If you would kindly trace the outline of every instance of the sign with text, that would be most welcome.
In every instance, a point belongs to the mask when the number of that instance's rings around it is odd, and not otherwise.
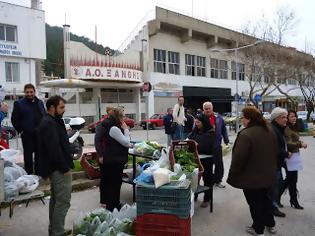
[[[22,56],[22,52],[19,50],[17,45],[4,43],[0,43],[0,55],[7,56],[15,56],[19,57]]]
[[[115,67],[107,67],[87,66],[71,66],[71,77],[74,78],[81,79],[102,80],[113,80],[122,81],[127,82],[125,81],[141,82],[142,80],[142,71],[134,69],[123,68]]]

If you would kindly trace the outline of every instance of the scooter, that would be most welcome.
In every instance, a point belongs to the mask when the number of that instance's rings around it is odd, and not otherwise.
[[[82,156],[83,150],[84,142],[81,136],[80,135],[80,130],[84,127],[85,123],[85,119],[84,119],[80,117],[71,118],[71,119],[69,124],[71,128],[72,129],[67,132],[68,134],[71,151],[72,156],[73,160],[77,160],[78,159]]]

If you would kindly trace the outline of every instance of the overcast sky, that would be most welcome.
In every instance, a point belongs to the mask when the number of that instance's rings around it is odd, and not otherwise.
[[[315,0],[211,0],[90,0],[86,1],[80,0],[42,0],[43,5],[46,15],[46,22],[51,25],[62,26],[65,22],[65,12],[66,14],[66,23],[71,25],[71,32],[81,36],[82,35],[86,36],[94,40],[95,36],[95,25],[97,25],[98,43],[117,49],[137,25],[145,15],[150,15],[156,5],[180,12],[192,16],[202,18],[208,21],[231,29],[240,30],[245,23],[249,21],[254,21],[260,18],[263,14],[271,19],[278,7],[283,6],[287,6],[294,9],[298,22],[295,33],[286,39],[286,44],[297,48],[301,50],[305,50],[305,42],[313,48],[315,48],[315,32],[314,28],[315,20]],[[3,0],[1,1],[30,6],[31,0]]]

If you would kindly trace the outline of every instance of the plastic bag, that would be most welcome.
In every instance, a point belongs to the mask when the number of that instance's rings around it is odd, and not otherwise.
[[[138,143],[135,144],[133,148],[135,152],[141,154],[149,156],[152,156],[155,150],[157,150],[152,147],[153,146],[148,145],[145,141]]]
[[[93,236],[102,236],[106,231],[109,227],[109,223],[107,221],[103,221],[105,222],[101,223],[94,233]]]
[[[117,236],[117,234],[116,230],[112,227],[109,228],[105,231],[107,232],[105,232],[100,236]]]
[[[199,169],[197,168],[195,168],[192,173],[187,173],[187,172],[185,173],[188,180],[189,179],[191,182],[191,189],[194,193],[197,189],[198,185],[198,179]]]
[[[116,218],[120,220],[129,219],[133,221],[136,217],[137,213],[136,209],[136,205],[134,204],[131,206],[127,204],[126,204],[120,209],[121,210],[117,213]]]
[[[19,191],[17,187],[18,186],[13,185],[15,184],[9,183],[10,184],[6,183],[5,182],[4,188],[5,196],[5,200],[8,200],[13,198],[19,195]]]
[[[20,154],[20,150],[10,149],[3,149],[5,150],[1,150],[0,153],[1,156],[4,160],[13,162],[14,164],[16,161],[16,156]]]
[[[134,179],[134,183],[141,182],[152,183],[153,181],[153,174],[152,169],[148,168],[153,164],[147,163],[143,165],[141,169],[141,174],[137,177]]]
[[[15,181],[15,184],[18,188],[20,193],[27,193],[35,191],[39,184],[39,177],[35,175],[23,175]]]
[[[101,224],[101,222],[98,216],[96,216],[93,220],[89,227],[88,231],[86,235],[87,236],[93,236],[93,235],[96,230]]]
[[[164,185],[170,183],[170,171],[166,169],[162,168],[160,168],[156,170],[153,174],[155,186],[155,188],[159,188],[159,187]]]
[[[121,223],[117,226],[116,230],[119,232],[123,232],[128,234],[132,234],[133,232],[133,221],[129,219],[125,218],[127,219],[123,219]]]
[[[22,176],[27,174],[24,169],[17,165],[13,163],[12,162],[12,167],[9,166],[4,168],[5,182],[13,182],[15,181]]]
[[[165,149],[167,148],[163,148],[161,152],[161,154],[160,158],[157,163],[158,163],[159,167],[162,168],[170,169],[169,153],[169,148]]]

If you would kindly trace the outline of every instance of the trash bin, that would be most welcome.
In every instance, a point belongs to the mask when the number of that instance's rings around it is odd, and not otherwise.
[[[297,127],[299,132],[304,132],[305,128],[304,121],[300,118],[298,118],[297,123]]]

